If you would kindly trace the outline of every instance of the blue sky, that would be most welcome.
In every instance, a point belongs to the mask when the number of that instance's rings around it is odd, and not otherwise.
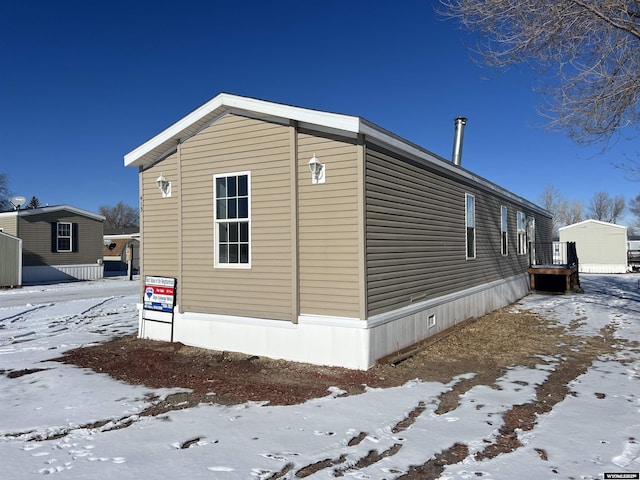
[[[360,116],[446,158],[451,158],[454,116],[467,116],[462,164],[466,168],[536,203],[546,185],[555,185],[566,199],[588,201],[598,190],[631,199],[640,193],[640,184],[626,179],[624,172],[611,165],[627,158],[637,159],[637,139],[620,141],[602,154],[602,146],[580,147],[559,133],[548,133],[535,110],[543,100],[533,92],[536,77],[524,65],[502,73],[478,66],[471,58],[472,34],[433,13],[434,1],[325,0],[291,1],[91,1],[2,0],[0,8],[0,172],[8,175],[10,192],[51,205],[68,204],[97,213],[100,205],[138,204],[137,169],[123,166],[122,156],[222,91],[298,106]]]

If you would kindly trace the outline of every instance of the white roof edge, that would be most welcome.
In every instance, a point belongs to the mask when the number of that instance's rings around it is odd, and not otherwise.
[[[413,155],[424,160],[435,162],[443,168],[468,179],[476,183],[481,184],[488,188],[508,197],[517,202],[526,204],[532,209],[551,216],[551,213],[532,202],[506,189],[467,170],[455,165],[451,162],[423,148],[413,144],[402,138],[375,125],[363,120],[362,122],[361,133],[378,140],[390,146],[400,149],[405,152]]]
[[[383,128],[360,117],[304,108],[225,93],[220,93],[123,157],[125,166],[143,166],[151,164],[161,158],[154,158],[148,161],[140,159],[167,142],[179,139],[188,133],[188,128],[223,106],[231,110],[243,110],[256,113],[260,115],[289,119],[308,125],[313,125],[353,134],[363,134],[370,140],[376,140],[380,143],[413,155],[424,160],[435,162],[441,166],[460,175],[527,204],[533,209],[543,212],[549,213],[538,205],[460,167],[455,166],[450,162],[431,152]],[[170,145],[164,145],[163,152],[167,152]]]
[[[124,156],[125,167],[131,165],[135,160],[148,153],[157,146],[169,140],[176,135],[183,131],[185,127],[190,125],[196,121],[217,108],[221,105],[221,99],[223,94],[217,96],[203,105],[197,108],[187,115],[152,138],[136,148]]]
[[[627,229],[627,227],[626,226],[602,221],[594,219],[587,219],[582,221],[562,227],[559,228],[559,230],[562,230],[573,227],[588,223],[597,223],[597,224]]]
[[[125,166],[135,165],[136,161],[164,143],[180,137],[182,133],[193,124],[221,107],[226,107],[255,112],[261,114],[290,119],[351,132],[358,133],[360,128],[360,118],[346,115],[298,107],[224,93],[221,93],[185,116],[149,140],[125,155],[124,162]]]
[[[256,99],[226,94],[221,94],[223,101],[223,105],[274,116],[328,127],[355,133],[358,133],[360,128],[360,118],[352,116],[298,107]]]
[[[33,209],[25,209],[9,213],[13,213],[18,214],[21,216],[27,216],[53,212],[58,211],[65,210],[84,216],[98,220],[103,221],[107,218],[103,216],[92,212],[68,205],[58,205],[56,206],[40,207]]]
[[[103,234],[104,237],[108,237],[112,239],[129,239],[133,237],[139,237],[141,233],[137,232],[136,233],[126,234]]]

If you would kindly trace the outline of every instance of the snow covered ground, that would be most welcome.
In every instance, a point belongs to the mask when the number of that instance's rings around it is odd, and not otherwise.
[[[544,359],[537,368],[513,367],[499,381],[500,389],[477,385],[464,395],[458,408],[443,415],[435,414],[438,396],[460,379],[447,384],[414,381],[398,388],[372,389],[359,396],[339,397],[337,391],[328,392],[326,397],[295,406],[268,406],[252,403],[235,406],[204,405],[157,416],[139,416],[156,395],[163,397],[177,390],[157,390],[124,384],[102,374],[49,360],[69,349],[137,331],[138,282],[119,279],[31,287],[0,291],[0,479],[26,479],[50,474],[61,479],[146,479],[169,478],[212,479],[267,479],[276,472],[287,471],[280,478],[292,479],[302,467],[325,460],[343,459],[341,466],[354,465],[372,450],[396,452],[366,467],[345,470],[344,476],[359,479],[394,479],[457,442],[466,443],[471,453],[465,461],[445,468],[442,479],[602,479],[604,472],[640,472],[640,351],[636,342],[640,339],[640,275],[583,275],[584,294],[557,296],[530,295],[512,308],[545,312],[566,326],[579,324],[574,334],[598,336],[602,326],[611,326],[622,346],[616,355],[600,358],[570,386],[574,393],[539,418],[535,429],[520,434],[523,447],[490,460],[476,461],[472,455],[498,434],[502,413],[535,397],[535,388],[553,371],[554,359]],[[409,429],[395,434],[392,427],[408,416],[419,404],[427,408]],[[323,468],[306,478],[334,478],[334,468]],[[351,447],[348,441],[364,431],[366,439]],[[536,449],[546,452],[545,460]]]

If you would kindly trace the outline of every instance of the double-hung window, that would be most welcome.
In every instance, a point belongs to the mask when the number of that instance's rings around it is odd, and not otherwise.
[[[507,206],[501,206],[501,254],[504,256],[508,255],[508,233]]]
[[[527,245],[526,222],[526,216],[524,212],[517,211],[517,238],[518,242],[517,249],[517,253],[520,255],[525,255],[527,252]]]
[[[465,212],[466,234],[466,259],[473,259],[476,257],[475,218],[475,196],[469,194],[465,194]]]
[[[57,222],[56,248],[57,252],[71,252],[72,250],[73,239],[72,238],[72,223],[66,222]]]
[[[214,176],[214,196],[215,200],[214,219],[215,228],[214,239],[214,267],[249,268],[251,263],[250,218],[250,172],[241,172]]]

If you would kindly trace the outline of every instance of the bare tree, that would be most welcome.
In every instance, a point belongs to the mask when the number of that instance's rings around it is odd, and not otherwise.
[[[137,227],[139,224],[139,217],[138,210],[120,201],[114,206],[99,206],[99,213],[105,217],[105,222],[104,226],[105,230],[110,230],[131,227]]]
[[[589,213],[590,218],[601,221],[608,221],[609,214],[611,210],[612,206],[612,201],[607,192],[597,192],[590,200],[588,205]]]
[[[9,202],[9,198],[10,194],[8,188],[8,178],[6,174],[0,173],[0,211],[3,211],[11,209],[11,206]]]
[[[636,227],[640,227],[640,194],[634,198],[629,201],[629,210],[631,213],[635,218],[634,224]]]
[[[616,196],[613,201],[613,205],[611,217],[611,223],[617,223],[620,218],[624,212],[626,206],[626,202],[624,196]]]
[[[550,127],[565,130],[577,143],[591,143],[608,140],[623,127],[639,128],[640,112],[640,0],[493,0],[441,0],[441,14],[459,19],[463,26],[480,33],[481,42],[477,51],[489,66],[506,67],[520,63],[528,63],[544,73],[552,72],[552,76],[542,75],[539,90],[547,101],[541,112],[548,116]]]
[[[559,220],[559,225],[565,226],[580,222],[584,220],[584,206],[582,202],[577,200],[563,200],[560,206],[558,218]]]
[[[626,204],[624,197],[620,196],[613,198],[606,192],[596,192],[589,202],[588,208],[589,212],[589,217],[601,221],[612,223],[616,223],[619,218],[625,210]]]
[[[562,196],[559,190],[555,187],[551,185],[547,185],[539,198],[541,205],[553,214],[553,237],[558,236],[560,227],[580,222],[584,219],[584,206],[582,202],[577,200],[568,200]]]
[[[632,158],[626,155],[624,161],[616,162],[613,163],[615,167],[622,169],[626,174],[628,180],[636,182],[640,182],[640,156],[637,158]]]
[[[551,185],[547,185],[539,198],[540,205],[553,214],[553,237],[558,236],[562,211],[566,202],[557,188]]]

